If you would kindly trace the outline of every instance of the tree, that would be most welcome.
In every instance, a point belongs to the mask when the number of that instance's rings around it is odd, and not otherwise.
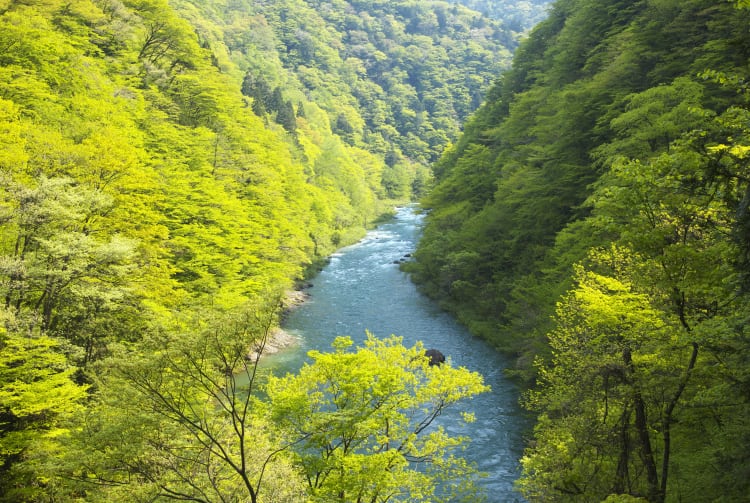
[[[387,197],[395,199],[400,199],[408,197],[410,190],[410,185],[411,181],[409,171],[408,173],[406,163],[398,163],[391,167],[385,167],[382,172],[382,178],[381,182]]]
[[[0,308],[0,496],[0,501],[37,501],[37,494],[46,484],[48,477],[45,469],[38,469],[45,458],[58,456],[61,449],[60,439],[68,432],[65,420],[80,410],[87,395],[87,387],[76,384],[74,379],[77,369],[68,362],[63,341],[40,334],[38,330],[29,331],[19,324],[11,312],[5,308]]]
[[[128,276],[134,268],[135,242],[120,235],[98,240],[96,235],[101,235],[99,221],[112,207],[112,199],[101,191],[75,185],[71,179],[39,177],[30,187],[19,183],[6,176],[0,181],[1,197],[5,212],[0,244],[0,286],[7,310],[12,308],[19,317],[38,324],[41,331],[60,334],[86,350],[85,362],[89,360],[97,350],[96,334],[85,330],[87,323],[105,311],[112,311],[124,306],[132,299],[126,285]]]
[[[519,367],[528,368],[533,360],[527,353],[546,352],[544,339],[557,299],[571,286],[570,266],[585,259],[587,249],[616,239],[618,226],[592,228],[584,223],[592,206],[586,202],[600,177],[622,156],[644,161],[663,152],[686,131],[723,145],[729,143],[708,133],[706,119],[736,104],[746,104],[746,97],[695,77],[708,66],[721,70],[742,87],[747,81],[747,60],[750,53],[746,35],[749,10],[735,10],[731,2],[691,1],[644,2],[559,0],[516,52],[513,65],[488,93],[486,103],[467,121],[463,133],[435,166],[436,187],[422,202],[431,210],[411,268],[421,288],[440,301],[477,334],[519,355]],[[729,161],[729,149],[715,156],[717,165]],[[452,256],[477,258],[471,261],[451,261]]]
[[[703,117],[702,125],[671,144],[668,150],[645,160],[619,160],[604,177],[591,201],[594,210],[586,225],[590,231],[616,237],[616,247],[592,253],[587,262],[596,272],[578,269],[575,288],[560,302],[555,328],[549,335],[553,356],[549,365],[541,365],[542,387],[529,403],[540,414],[535,445],[524,460],[525,472],[520,485],[529,498],[548,501],[605,497],[610,492],[646,497],[650,501],[690,500],[691,495],[718,494],[730,499],[743,490],[727,478],[704,475],[706,463],[720,464],[735,474],[748,459],[735,444],[747,445],[747,436],[739,433],[748,418],[747,374],[739,360],[747,359],[747,337],[740,325],[746,317],[748,298],[742,290],[742,267],[743,204],[748,194],[746,110],[731,108],[720,116],[692,107],[693,119]]]
[[[671,337],[675,327],[669,327],[646,295],[634,293],[630,284],[577,268],[577,286],[558,304],[556,329],[548,335],[554,356],[549,365],[540,365],[541,391],[529,393],[528,406],[541,412],[535,430],[536,444],[523,457],[524,474],[518,486],[531,501],[566,501],[578,498],[602,500],[612,493],[648,496],[649,501],[663,501],[658,480],[656,451],[651,435],[658,422],[664,392],[676,387],[667,376],[680,375],[680,370],[672,367],[661,352]]]
[[[241,88],[242,94],[253,99],[252,106],[253,111],[257,116],[262,116],[270,110],[269,105],[272,95],[270,86],[262,75],[255,77],[252,73],[248,72],[244,76]]]
[[[288,100],[283,102],[277,113],[276,122],[282,126],[287,132],[294,134],[296,133],[297,126],[296,121],[296,116],[292,102]]]
[[[74,459],[68,459],[69,477],[77,479],[80,486],[90,491],[98,485],[107,489],[99,496],[104,500],[114,497],[123,486],[131,496],[140,493],[145,501],[158,496],[168,499],[208,502],[236,501],[267,502],[299,501],[301,484],[295,485],[294,476],[283,455],[288,446],[275,440],[275,429],[258,411],[262,409],[258,392],[263,377],[259,365],[278,315],[278,304],[271,299],[268,304],[251,307],[203,326],[193,326],[194,333],[158,336],[151,340],[153,356],[123,352],[111,363],[114,368],[100,384],[104,390],[85,426],[75,438]],[[123,411],[127,411],[128,419],[122,419]]]
[[[407,349],[402,344],[402,339],[394,336],[380,340],[369,334],[363,346],[351,352],[352,340],[346,336],[334,340],[332,353],[310,352],[313,362],[304,366],[298,374],[270,380],[268,385],[269,407],[272,420],[284,430],[287,444],[292,445],[296,464],[302,472],[314,501],[371,502],[402,501],[457,501],[461,496],[479,498],[470,486],[476,474],[456,453],[469,439],[462,437],[453,437],[434,422],[445,410],[488,389],[479,374],[447,364],[431,366],[421,343]],[[464,421],[472,421],[472,415],[464,412]]]

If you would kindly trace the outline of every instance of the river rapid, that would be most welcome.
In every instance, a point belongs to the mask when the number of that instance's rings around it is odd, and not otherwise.
[[[513,489],[513,484],[519,473],[519,461],[523,448],[522,433],[527,424],[518,405],[518,388],[502,374],[508,360],[482,340],[472,336],[466,329],[419,292],[397,263],[415,250],[424,218],[411,207],[398,208],[395,218],[371,231],[358,243],[343,249],[331,257],[330,262],[313,281],[313,286],[308,289],[309,299],[288,314],[282,328],[299,339],[299,345],[269,357],[276,373],[297,371],[307,359],[306,353],[312,349],[328,351],[335,336],[348,335],[360,346],[368,331],[381,338],[394,334],[402,337],[408,347],[421,340],[425,347],[438,349],[449,358],[454,366],[462,366],[482,374],[493,391],[476,396],[467,407],[476,414],[476,421],[467,427],[460,424],[457,414],[446,413],[437,419],[448,431],[456,435],[468,435],[472,440],[465,456],[488,475],[480,481],[490,502],[524,501]]]

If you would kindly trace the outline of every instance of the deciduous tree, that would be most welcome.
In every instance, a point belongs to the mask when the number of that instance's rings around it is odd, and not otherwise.
[[[476,475],[460,456],[460,449],[469,439],[465,437],[454,437],[438,425],[437,419],[444,411],[488,389],[480,375],[463,368],[455,368],[449,363],[431,367],[421,343],[407,349],[396,336],[381,340],[369,334],[364,346],[351,351],[352,341],[346,337],[336,338],[332,353],[310,352],[313,362],[304,366],[298,374],[270,380],[268,387],[271,417],[282,429],[295,454],[295,461],[304,476],[313,501],[370,502],[403,501],[458,501],[465,497],[477,502],[479,497],[470,483]],[[472,415],[466,411],[463,420],[472,421]]]
[[[126,493],[143,493],[144,500],[158,496],[168,499],[213,502],[244,500],[254,502],[298,502],[304,486],[295,483],[295,476],[283,453],[289,446],[278,442],[275,426],[264,419],[259,392],[264,376],[259,366],[276,319],[278,306],[271,300],[268,305],[252,307],[209,323],[191,325],[192,333],[158,336],[147,342],[153,344],[153,355],[124,351],[109,362],[111,369],[99,383],[103,388],[98,404],[91,407],[92,415],[75,438],[77,459],[68,459],[67,467],[78,484],[95,494],[97,485],[105,489],[98,496],[105,500],[127,486]]]

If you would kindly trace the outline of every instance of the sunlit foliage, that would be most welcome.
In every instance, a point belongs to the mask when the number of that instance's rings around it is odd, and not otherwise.
[[[648,2],[561,0],[518,50],[512,70],[490,92],[488,101],[467,124],[465,133],[437,164],[437,186],[425,201],[432,211],[412,269],[425,291],[439,299],[477,333],[518,354],[518,372],[532,387],[525,403],[539,419],[523,463],[525,471],[517,486],[530,501],[741,501],[747,492],[748,448],[747,338],[748,192],[748,12],[741,3],[696,0]]]

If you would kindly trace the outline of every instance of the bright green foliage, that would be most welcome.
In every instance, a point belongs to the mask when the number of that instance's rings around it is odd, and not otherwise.
[[[554,330],[549,335],[553,355],[550,364],[540,363],[540,392],[531,394],[530,407],[540,413],[534,448],[528,451],[520,487],[529,498],[543,501],[601,498],[610,493],[646,496],[649,501],[703,501],[706,494],[716,495],[717,500],[739,500],[747,488],[745,483],[747,435],[739,432],[747,426],[750,409],[746,392],[748,343],[744,327],[748,303],[745,286],[747,171],[747,109],[731,108],[718,117],[694,107],[690,114],[703,125],[648,161],[618,161],[600,181],[591,202],[594,211],[583,227],[599,235],[616,236],[621,247],[591,254],[588,262],[605,275],[579,270],[575,286],[559,306]],[[707,475],[706,464],[722,466],[723,476]]]
[[[546,332],[556,299],[570,286],[570,265],[585,258],[588,247],[601,245],[612,238],[601,229],[582,228],[589,209],[586,202],[597,180],[620,157],[644,159],[662,152],[685,132],[705,126],[706,113],[718,113],[743,99],[697,76],[708,67],[742,81],[750,49],[746,42],[747,10],[735,10],[730,2],[637,2],[560,0],[517,51],[513,66],[488,94],[488,100],[466,124],[465,132],[436,165],[436,187],[423,201],[430,210],[424,236],[410,269],[424,290],[460,317],[472,330],[500,346],[523,354],[529,363],[540,339],[523,335]]]
[[[74,498],[54,475],[68,432],[86,421],[108,423],[125,431],[139,422],[127,423],[118,410],[133,394],[115,395],[100,417],[77,416],[89,382],[91,399],[116,381],[99,380],[97,374],[106,374],[112,351],[125,342],[137,362],[154,332],[183,333],[172,321],[177,313],[228,311],[270,291],[278,291],[304,276],[306,266],[341,245],[352,241],[383,211],[382,156],[348,145],[333,134],[326,115],[292,85],[283,88],[277,73],[267,100],[281,127],[253,114],[242,89],[242,74],[262,61],[278,61],[276,49],[250,54],[249,43],[229,48],[231,18],[202,15],[188,3],[157,0],[2,2],[0,22],[0,299],[3,305],[2,335],[0,492],[12,501]],[[298,125],[292,101],[309,108]],[[167,422],[157,422],[165,433],[175,431]],[[253,29],[248,23],[240,28],[246,37]],[[114,499],[130,500],[122,491]],[[338,149],[320,153],[331,144]]]
[[[262,356],[276,310],[260,307],[204,324],[199,332],[183,333],[178,337],[159,337],[144,343],[154,353],[145,355],[122,348],[109,362],[100,384],[104,387],[80,431],[72,437],[72,448],[57,468],[65,477],[54,481],[59,491],[86,491],[88,501],[175,499],[190,498],[205,501],[295,502],[300,501],[441,501],[481,501],[472,482],[477,475],[459,455],[468,438],[452,436],[432,423],[441,413],[487,388],[478,374],[446,365],[430,367],[421,344],[406,349],[397,337],[381,340],[370,337],[364,348],[350,353],[351,340],[337,339],[332,353],[313,353],[314,360],[297,375],[274,379],[246,355],[251,350]],[[464,412],[465,421],[471,421],[471,414]]]
[[[381,340],[369,334],[365,345],[352,353],[350,338],[340,337],[333,343],[334,353],[310,352],[313,361],[295,375],[271,379],[268,386],[271,418],[283,430],[314,501],[458,501],[463,497],[476,502],[478,497],[471,489],[470,480],[477,475],[458,455],[467,438],[450,436],[443,428],[432,424],[444,410],[488,389],[479,374],[449,365],[430,366],[421,343],[407,349],[396,336]],[[470,421],[472,416],[465,412],[464,419]]]
[[[520,485],[522,492],[532,501],[564,501],[568,499],[602,500],[610,493],[650,494],[648,476],[655,472],[654,456],[646,420],[666,390],[667,377],[674,370],[661,361],[657,351],[670,337],[671,330],[651,306],[646,296],[633,293],[631,287],[617,280],[579,269],[577,286],[559,303],[555,330],[549,335],[553,356],[551,366],[540,368],[541,393],[530,393],[529,400],[531,408],[543,411],[536,427],[537,448],[530,451],[523,460],[525,476]],[[651,372],[665,377],[657,380]]]
[[[10,501],[150,501],[155,497],[179,497],[172,490],[207,500],[254,498],[254,486],[266,501],[298,501],[301,485],[275,483],[295,478],[289,461],[272,453],[282,450],[265,418],[215,410],[226,368],[215,368],[217,355],[199,319],[214,319],[289,287],[309,273],[308,268],[340,246],[351,243],[394,204],[427,189],[431,181],[426,164],[456,132],[508,57],[514,36],[495,23],[472,28],[476,14],[460,8],[435,18],[434,5],[417,7],[415,2],[365,3],[334,2],[329,10],[319,2],[215,2],[180,0],[0,1],[0,298],[4,314],[0,347],[0,493]],[[213,435],[216,444],[233,446],[221,456],[201,443]],[[232,425],[240,423],[253,433],[240,442]],[[230,347],[239,366],[249,348]],[[273,476],[260,483],[263,465],[273,466]],[[169,415],[174,412],[187,403],[195,414]],[[130,365],[130,379],[112,370]],[[248,466],[232,465],[243,458]]]
[[[703,121],[701,130],[688,133],[648,161],[618,161],[600,181],[591,201],[593,211],[586,228],[617,238],[622,247],[592,254],[588,262],[608,276],[578,270],[575,287],[559,304],[554,329],[549,335],[553,355],[550,364],[540,364],[540,391],[531,395],[529,406],[540,413],[535,447],[527,452],[520,488],[530,499],[547,501],[603,498],[609,493],[648,497],[648,501],[703,501],[707,493],[733,501],[747,490],[744,475],[747,469],[747,437],[737,431],[746,426],[750,409],[745,388],[748,345],[743,325],[748,303],[743,287],[744,208],[747,193],[746,126],[747,109],[731,108],[718,118],[694,107],[692,116]],[[706,464],[722,465],[729,474],[724,478],[706,474]]]
[[[519,50],[512,68],[490,92],[487,103],[469,120],[464,134],[437,164],[437,186],[425,201],[431,209],[416,263],[410,265],[426,292],[441,300],[474,331],[519,354],[520,374],[538,383],[526,402],[540,419],[526,455],[519,487],[530,501],[593,501],[641,498],[651,501],[742,501],[748,491],[748,376],[748,193],[748,11],[736,2],[688,1],[641,2],[560,0]]]
[[[280,61],[263,64],[254,60],[244,80],[245,94],[253,97],[253,109],[260,115],[280,110],[272,102],[272,80],[294,79],[295,92],[309,96],[327,112],[332,130],[348,144],[362,147],[384,156],[394,149],[407,158],[424,166],[438,157],[448,140],[455,138],[462,122],[481,103],[485,90],[509,60],[517,35],[497,22],[457,5],[451,8],[438,2],[415,2],[411,0],[380,2],[285,0],[232,7],[238,15],[254,15],[263,20],[254,44],[281,44]],[[276,75],[281,65],[291,70],[288,75]],[[242,50],[254,52],[258,49],[250,44],[242,44]]]
[[[451,3],[461,4],[475,10],[486,14],[494,18],[503,20],[504,24],[508,26],[515,31],[524,31],[532,27],[540,21],[544,19],[548,6],[551,2],[547,0],[532,0],[524,2],[518,2],[510,0],[451,0]],[[438,11],[438,22],[441,22],[441,11]],[[476,22],[481,24],[481,19]]]
[[[77,490],[86,490],[90,501],[151,501],[156,498],[208,501],[295,502],[304,497],[304,489],[275,435],[275,427],[262,417],[257,390],[263,378],[257,364],[276,320],[277,309],[271,301],[268,306],[249,306],[238,313],[215,320],[190,323],[191,332],[176,336],[157,337],[142,344],[152,353],[137,352],[123,348],[108,362],[105,376],[99,383],[103,389],[82,428],[73,438],[75,448],[63,464],[64,476],[76,482]],[[254,360],[248,359],[250,350],[258,356]]]
[[[33,316],[39,321],[29,321],[45,332],[61,334],[86,350],[86,360],[90,359],[100,349],[91,338],[95,332],[86,323],[96,316],[94,312],[104,312],[120,308],[130,295],[125,286],[126,278],[133,270],[134,243],[121,235],[113,235],[106,243],[96,239],[98,221],[111,207],[112,201],[100,191],[74,187],[70,178],[48,179],[42,176],[33,189],[7,180],[3,185],[6,219],[3,227],[4,261],[3,271],[7,278],[2,290],[6,309],[12,309],[21,317]],[[77,319],[76,327],[69,325],[71,319]]]
[[[74,383],[75,368],[68,362],[63,341],[42,335],[35,331],[27,331],[6,309],[2,309],[0,332],[0,475],[0,501],[36,500],[46,482],[47,459],[57,457],[64,448],[59,439],[67,433],[67,428],[59,423],[81,409],[87,387]]]

